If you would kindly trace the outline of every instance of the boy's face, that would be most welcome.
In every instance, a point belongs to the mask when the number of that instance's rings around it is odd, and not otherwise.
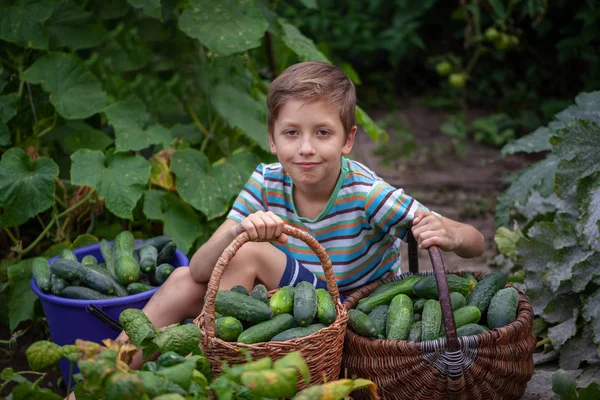
[[[286,171],[291,177],[296,186],[318,190],[332,190],[338,179],[341,163],[341,156],[349,154],[352,148],[356,130],[355,126],[346,136],[338,111],[334,106],[323,101],[309,102],[292,99],[285,103],[281,109],[277,118],[274,122],[273,131],[269,137],[271,152],[276,155]]]

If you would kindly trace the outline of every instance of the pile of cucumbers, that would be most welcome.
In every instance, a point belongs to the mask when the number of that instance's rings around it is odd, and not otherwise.
[[[32,272],[36,283],[43,292],[50,293],[57,296],[74,299],[95,300],[109,299],[141,293],[159,286],[164,283],[174,269],[171,264],[177,249],[176,244],[168,236],[159,236],[148,239],[136,245],[133,234],[129,231],[122,231],[114,238],[114,247],[105,239],[100,240],[100,248],[102,259],[98,259],[92,255],[86,255],[79,262],[72,250],[64,249],[60,252],[59,257],[50,264],[43,258],[39,257],[33,260]]]
[[[355,309],[349,310],[349,326],[356,334],[369,338],[419,341],[436,340],[445,336],[445,332],[435,276],[423,276],[413,275],[400,280],[382,284],[366,297],[360,300]],[[462,277],[454,274],[448,274],[447,278],[453,312],[458,336],[474,335],[507,325],[516,319],[519,294],[513,287],[505,288],[506,278],[501,272],[495,272],[478,281],[469,273],[465,273]]]
[[[282,287],[269,298],[266,287],[262,284],[255,285],[250,294],[244,286],[236,286],[229,290],[218,290],[215,301],[215,336],[225,341],[250,344],[273,341],[286,341],[308,336],[333,323],[337,317],[337,312],[331,295],[325,289],[317,289],[309,282],[300,282],[296,287],[286,286]]]

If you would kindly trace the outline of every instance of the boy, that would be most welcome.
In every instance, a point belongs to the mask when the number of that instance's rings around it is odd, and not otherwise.
[[[340,292],[347,293],[370,282],[400,273],[399,243],[410,228],[422,249],[435,245],[446,251],[453,251],[461,257],[474,257],[483,253],[484,237],[474,228],[432,213],[412,198],[381,180],[365,166],[344,157],[350,153],[357,128],[355,120],[355,87],[338,67],[320,62],[307,62],[292,65],[271,83],[268,95],[268,132],[271,151],[278,157],[279,163],[258,166],[236,200],[227,218],[207,242],[198,249],[191,259],[190,268],[177,268],[144,308],[146,315],[157,326],[161,327],[200,315],[208,281],[218,258],[237,235],[246,230],[253,240],[240,248],[226,269],[220,284],[220,289],[229,289],[236,285],[243,285],[250,291],[256,281],[263,283],[269,290],[307,280],[318,287],[326,287],[321,265],[316,256],[303,242],[281,233],[285,222],[311,233],[326,249],[333,264]],[[131,367],[140,366],[138,358]]]

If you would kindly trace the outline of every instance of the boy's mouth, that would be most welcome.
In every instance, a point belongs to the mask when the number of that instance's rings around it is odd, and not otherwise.
[[[308,169],[316,167],[320,163],[304,162],[299,162],[301,163],[296,163],[296,164],[299,168]]]

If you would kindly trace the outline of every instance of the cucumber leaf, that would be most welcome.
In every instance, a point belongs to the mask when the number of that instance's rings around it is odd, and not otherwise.
[[[47,340],[43,340],[35,342],[28,347],[26,351],[26,356],[30,366],[34,370],[39,370],[56,364],[63,354],[59,345]]]
[[[185,356],[190,353],[199,346],[201,337],[201,330],[194,324],[185,324],[183,325],[171,326],[163,329],[153,341],[160,349],[162,354],[168,351],[172,351],[182,356]]]
[[[278,21],[282,29],[283,35],[281,38],[288,48],[290,48],[293,52],[297,54],[301,61],[320,61],[330,63],[327,57],[319,51],[313,41],[304,35],[293,25],[288,22],[283,18],[279,18]]]
[[[585,190],[587,191],[587,196],[583,201],[580,210],[582,211],[577,223],[577,229],[581,234],[583,240],[587,243],[589,247],[600,253],[600,174]]]
[[[59,170],[55,162],[47,157],[39,157],[34,161],[20,148],[11,148],[4,153],[0,161],[0,209],[0,227],[18,226],[37,214],[50,208],[54,202],[55,187],[54,178],[58,176]]]
[[[132,343],[139,348],[146,340],[150,340],[156,337],[154,327],[143,312],[142,310],[136,309],[126,309],[119,315],[119,321],[127,335],[128,335]]]
[[[159,0],[128,0],[129,4],[134,7],[142,8],[144,13],[148,16],[161,20],[162,20],[162,16],[161,1]]]
[[[50,48],[67,47],[73,50],[87,49],[96,46],[102,42],[107,32],[103,25],[96,20],[91,12],[85,11],[80,8],[72,1],[57,2],[52,15],[46,24],[46,28],[50,35]]]
[[[382,140],[387,143],[388,137],[386,131],[381,128],[371,119],[367,113],[358,106],[356,106],[356,114],[357,122],[366,132],[373,141],[378,142]]]
[[[38,298],[31,288],[30,283],[32,275],[32,266],[33,258],[30,258],[8,267],[7,271],[9,286],[9,301],[8,306],[9,310],[10,328],[11,332],[17,328],[20,322],[33,319],[35,314],[35,304]]]
[[[51,0],[26,0],[18,2],[4,2],[0,3],[0,38],[26,48],[30,48],[42,50],[48,50],[49,37],[44,28],[44,22],[51,16],[55,1]]]
[[[247,2],[240,3],[221,0],[190,0],[187,8],[185,8],[179,20],[178,27],[187,35],[198,40],[211,51],[214,56],[225,56],[259,47],[264,34],[267,29],[268,24],[257,7]]]
[[[550,138],[552,131],[546,127],[540,127],[532,133],[518,139],[504,146],[501,150],[501,155],[505,156],[522,152],[525,153],[534,153],[551,150]]]

